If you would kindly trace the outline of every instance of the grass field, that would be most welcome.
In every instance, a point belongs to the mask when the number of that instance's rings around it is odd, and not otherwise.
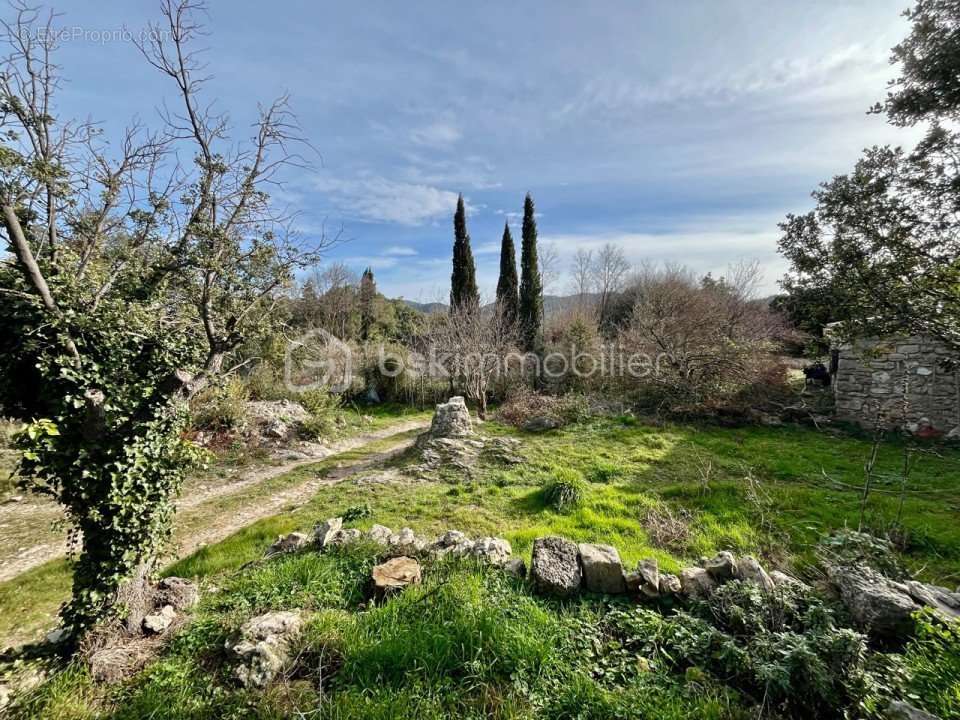
[[[815,545],[826,532],[858,525],[866,440],[793,427],[736,429],[678,425],[653,426],[624,418],[600,419],[543,434],[528,434],[488,422],[482,432],[522,438],[523,465],[481,461],[468,476],[450,471],[429,481],[413,471],[415,451],[391,461],[386,482],[366,482],[364,474],[320,490],[308,503],[260,521],[171,565],[166,573],[196,578],[224,589],[206,600],[193,625],[160,661],[127,687],[111,690],[93,687],[83,671],[74,669],[43,689],[30,711],[33,717],[187,718],[226,717],[649,717],[732,718],[756,716],[749,689],[667,673],[627,673],[617,685],[598,681],[594,667],[566,645],[585,628],[605,643],[604,604],[589,599],[564,607],[532,597],[524,588],[470,568],[430,570],[426,586],[375,610],[362,609],[363,578],[373,560],[368,556],[342,559],[309,553],[235,572],[259,557],[275,537],[366,503],[372,514],[353,525],[364,528],[375,522],[398,529],[407,525],[426,538],[453,527],[474,535],[502,535],[511,541],[516,555],[528,558],[534,537],[550,534],[616,545],[627,563],[655,556],[663,569],[676,570],[720,549],[757,554],[766,564],[814,577]],[[879,454],[877,491],[867,504],[866,529],[895,536],[903,562],[920,578],[953,587],[960,581],[960,452],[918,456],[901,512],[896,491],[904,446],[892,441]],[[231,686],[217,658],[224,636],[257,610],[298,606],[313,611],[302,677],[255,698]],[[50,567],[23,581],[16,593],[0,585],[0,617],[8,617],[13,603],[61,583],[65,567]],[[543,486],[558,475],[576,478],[584,487],[581,504],[560,513],[546,502]],[[291,483],[319,468],[308,465],[275,483]],[[947,693],[960,693],[960,677]],[[334,675],[334,680],[317,680],[317,673]]]

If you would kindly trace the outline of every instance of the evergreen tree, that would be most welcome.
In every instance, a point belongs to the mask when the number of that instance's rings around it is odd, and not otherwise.
[[[361,340],[365,341],[370,339],[371,334],[375,319],[375,312],[374,308],[377,292],[374,276],[371,268],[367,267],[364,271],[361,278],[359,289],[360,329]]]
[[[526,351],[539,352],[542,348],[543,308],[542,282],[538,265],[537,242],[537,234],[534,205],[532,198],[528,192],[525,199],[522,231],[521,276],[519,292],[519,317],[524,344]]]
[[[511,325],[515,324],[518,320],[519,308],[518,281],[516,265],[516,258],[514,242],[508,224],[505,222],[500,258],[500,272],[496,292],[497,301],[499,309],[503,314],[506,321]]]
[[[457,208],[454,218],[455,240],[453,249],[450,304],[452,311],[461,307],[466,308],[479,309],[479,295],[476,282],[475,267],[470,243],[470,239],[466,226],[466,217],[462,193],[458,198]]]

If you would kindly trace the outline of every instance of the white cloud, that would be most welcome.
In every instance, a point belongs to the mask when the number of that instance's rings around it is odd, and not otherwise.
[[[427,185],[391,180],[378,175],[362,175],[352,179],[320,178],[313,181],[316,189],[327,194],[334,206],[346,216],[361,220],[415,226],[443,216],[452,216],[456,206],[458,193]]]
[[[411,133],[410,138],[416,144],[434,148],[448,148],[454,144],[462,138],[462,133],[457,127],[452,124],[443,122],[435,122],[428,125],[414,129]]]
[[[415,256],[419,253],[413,248],[405,246],[390,246],[383,251],[383,254],[389,256]]]

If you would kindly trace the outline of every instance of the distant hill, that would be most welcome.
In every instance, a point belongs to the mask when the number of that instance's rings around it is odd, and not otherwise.
[[[579,299],[578,295],[545,295],[543,299],[544,301],[544,315],[548,316],[565,311],[575,306]],[[401,298],[400,299],[403,303],[412,308],[426,314],[430,314],[438,312],[447,312],[449,305],[439,302],[422,303]]]
[[[446,312],[448,308],[447,304],[439,302],[434,302],[422,303],[402,298],[398,299],[409,307],[425,314],[432,314],[438,312]]]

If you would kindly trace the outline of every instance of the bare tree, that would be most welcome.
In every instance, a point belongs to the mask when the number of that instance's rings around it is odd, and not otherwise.
[[[594,290],[598,296],[597,310],[599,323],[603,326],[608,320],[612,297],[623,290],[625,279],[630,269],[630,265],[620,247],[611,243],[606,243],[596,255],[591,266],[590,275]]]
[[[587,297],[590,293],[592,288],[593,262],[593,251],[585,248],[578,248],[574,256],[571,268],[571,273],[573,280],[573,290],[577,294],[581,308],[585,305]]]
[[[538,260],[541,277],[541,285],[544,294],[550,294],[550,290],[554,287],[559,278],[561,273],[559,253],[556,244],[547,242],[539,245],[538,252]]]
[[[508,355],[517,349],[518,336],[516,326],[508,321],[503,313],[495,311],[479,313],[465,309],[459,309],[447,314],[438,314],[431,317],[430,322],[421,340],[424,354],[438,360],[454,384],[459,384],[468,398],[476,403],[478,415],[486,419],[489,388],[494,381],[508,370]]]

